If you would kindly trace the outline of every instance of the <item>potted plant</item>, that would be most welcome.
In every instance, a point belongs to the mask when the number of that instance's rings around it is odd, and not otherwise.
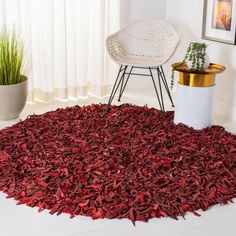
[[[0,120],[8,120],[12,119],[17,118],[23,109],[25,105],[27,99],[28,89],[28,80],[27,76],[24,72],[25,58],[24,48],[22,43],[19,38],[15,32],[10,33],[5,30],[0,32]]]
[[[198,71],[196,72],[204,71],[209,65],[209,58],[206,52],[207,45],[205,43],[191,42],[190,43],[188,47],[183,61],[174,65],[172,65],[171,86],[171,89],[173,89],[174,83],[174,74],[175,70],[184,65],[186,65],[190,71],[194,72]]]

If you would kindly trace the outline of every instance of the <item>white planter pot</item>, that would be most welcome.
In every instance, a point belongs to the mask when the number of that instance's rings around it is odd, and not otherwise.
[[[0,85],[0,120],[9,120],[17,118],[22,111],[25,105],[27,99],[28,89],[28,79],[24,81],[24,82],[16,84],[10,85]]]
[[[206,53],[205,57],[205,61],[203,67],[203,69],[205,69],[209,67],[210,61],[209,55]],[[192,68],[192,62],[188,60],[186,61],[188,68],[192,69],[196,69],[197,68]]]
[[[214,86],[210,87],[192,87],[179,84],[178,85],[176,97],[176,106],[175,110],[174,123],[179,124],[177,123],[182,123],[194,128],[195,129],[200,129],[208,127],[212,125],[212,114],[213,100]]]

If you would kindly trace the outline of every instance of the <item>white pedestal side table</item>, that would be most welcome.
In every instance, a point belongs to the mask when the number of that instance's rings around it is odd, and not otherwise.
[[[215,84],[215,75],[224,71],[225,67],[221,65],[211,63],[208,68],[202,71],[194,71],[189,69],[186,64],[180,63],[176,63],[171,66],[179,72],[179,80],[177,89],[176,100],[176,105],[174,117],[174,124],[182,123],[186,125],[195,129],[200,129],[205,128],[211,126],[212,122],[213,95]]]

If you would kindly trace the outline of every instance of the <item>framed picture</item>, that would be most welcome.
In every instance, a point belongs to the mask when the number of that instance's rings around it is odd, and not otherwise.
[[[203,18],[202,33],[202,38],[207,40],[211,40],[224,43],[232,44],[236,44],[235,37],[236,29],[236,0],[204,0]]]

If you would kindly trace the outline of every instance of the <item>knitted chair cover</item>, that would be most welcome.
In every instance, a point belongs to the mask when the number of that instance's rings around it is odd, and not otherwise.
[[[171,24],[165,21],[161,20],[138,20],[140,21],[135,21],[126,26],[125,28],[112,35],[107,38],[106,43],[107,48],[108,52],[113,60],[117,63],[121,65],[125,65],[149,67],[160,66],[168,61],[175,51],[180,41],[179,37],[177,33]]]

